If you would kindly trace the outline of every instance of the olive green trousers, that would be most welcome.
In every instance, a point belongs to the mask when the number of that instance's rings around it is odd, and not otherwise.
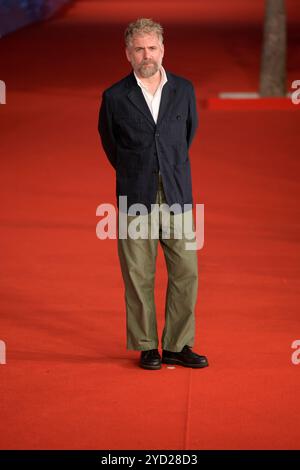
[[[168,281],[165,306],[165,322],[161,342],[162,349],[178,352],[186,345],[192,347],[194,343],[195,331],[195,316],[194,311],[197,298],[198,284],[198,265],[197,250],[186,250],[186,241],[192,242],[191,231],[187,239],[186,232],[178,223],[178,214],[169,213],[169,239],[163,224],[162,214],[159,209],[159,218],[155,219],[159,223],[157,239],[150,236],[151,230],[150,226],[151,222],[150,214],[143,215],[145,224],[149,227],[148,236],[135,239],[129,237],[123,239],[118,236],[118,253],[125,290],[127,349],[134,350],[144,350],[155,349],[159,347],[154,291],[157,251],[159,241],[163,250],[168,274]],[[166,200],[160,174],[156,202],[160,210]],[[138,215],[127,216],[126,229]],[[194,232],[194,225],[192,209],[189,213],[191,227]],[[181,230],[182,238],[176,237],[176,229]]]

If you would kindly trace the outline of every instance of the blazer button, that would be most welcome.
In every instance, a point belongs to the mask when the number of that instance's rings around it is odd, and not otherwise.
[[[157,137],[159,137],[159,132],[156,132],[155,135]]]
[[[159,172],[159,170],[155,170],[155,169],[151,172],[154,174],[158,174]]]

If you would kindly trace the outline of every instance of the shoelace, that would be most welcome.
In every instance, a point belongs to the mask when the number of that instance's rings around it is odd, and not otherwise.
[[[186,345],[183,349],[182,352],[187,352],[193,357],[198,358],[202,356],[192,351],[191,347],[190,347]]]
[[[149,350],[145,351],[144,355],[147,356],[153,356],[158,354],[158,350],[156,349],[152,349],[154,350]]]

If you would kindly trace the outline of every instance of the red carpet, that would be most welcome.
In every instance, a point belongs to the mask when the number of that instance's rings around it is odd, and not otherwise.
[[[53,20],[28,27],[0,40],[1,69],[0,77],[7,85],[7,105],[0,105],[1,271],[0,311],[0,338],[7,346],[7,364],[0,365],[1,383],[0,448],[8,449],[299,449],[300,433],[297,419],[299,412],[300,365],[291,364],[292,342],[300,337],[300,282],[299,135],[300,113],[293,109],[213,110],[201,108],[201,100],[215,97],[223,91],[257,91],[262,19],[261,1],[200,1],[179,3],[170,0],[141,7],[139,2],[116,2],[78,1]],[[193,80],[199,101],[200,127],[191,150],[194,202],[205,204],[205,244],[199,252],[199,295],[196,313],[196,351],[208,355],[210,367],[203,370],[181,368],[146,371],[137,367],[138,353],[126,350],[123,288],[115,240],[100,241],[96,236],[96,207],[103,202],[115,203],[114,174],[103,153],[97,132],[97,122],[101,93],[105,87],[129,73],[122,43],[124,24],[138,16],[148,16],[162,22],[165,29],[165,68]],[[289,38],[288,81],[299,79],[300,13],[297,2],[289,1]],[[157,266],[156,293],[160,335],[163,327],[164,298],[167,280],[163,255],[160,249]]]

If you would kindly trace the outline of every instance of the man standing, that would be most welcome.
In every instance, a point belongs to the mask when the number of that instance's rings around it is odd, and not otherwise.
[[[178,208],[183,212],[193,205],[190,164],[188,151],[198,124],[194,87],[190,81],[166,71],[162,65],[164,50],[162,26],[150,19],[141,18],[129,24],[125,32],[126,56],[133,69],[130,74],[103,92],[98,126],[103,148],[111,164],[116,171],[116,192],[118,209],[120,213],[119,196],[126,196],[128,206],[139,203],[146,207],[149,214],[143,216],[150,228],[150,214],[155,204]],[[118,252],[125,289],[127,336],[127,349],[140,350],[140,367],[147,369],[161,369],[161,363],[197,368],[207,367],[207,358],[192,351],[195,333],[195,321],[194,310],[197,298],[198,280],[197,251],[185,249],[187,238],[175,236],[176,218],[181,215],[174,212],[170,217],[171,239],[165,236],[159,215],[159,237],[153,238],[148,231],[148,238],[118,237]],[[154,288],[158,238],[164,252],[168,273],[168,284],[165,311],[165,324],[162,336],[162,358],[159,353]],[[134,216],[128,214],[127,221],[134,221]],[[191,208],[189,214],[193,218]]]

